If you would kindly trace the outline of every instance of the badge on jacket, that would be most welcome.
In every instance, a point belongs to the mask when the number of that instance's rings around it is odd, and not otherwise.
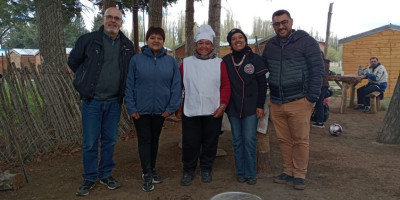
[[[254,66],[251,64],[247,64],[244,68],[244,72],[248,74],[253,74],[254,72]]]

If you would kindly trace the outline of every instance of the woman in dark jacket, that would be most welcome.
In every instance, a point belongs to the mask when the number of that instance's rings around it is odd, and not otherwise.
[[[179,107],[182,95],[180,74],[177,62],[172,56],[167,55],[166,51],[163,47],[165,36],[164,30],[159,27],[150,27],[146,35],[146,39],[147,45],[142,48],[142,53],[134,56],[130,61],[125,93],[125,104],[129,115],[133,118],[138,138],[138,147],[143,174],[144,182],[142,188],[145,191],[150,191],[154,189],[153,183],[158,183],[162,182],[161,177],[156,173],[155,166],[158,149],[159,139],[165,118],[175,112]]]
[[[222,57],[227,66],[228,75],[231,83],[231,97],[226,112],[228,115],[232,130],[237,179],[238,182],[246,182],[251,185],[256,184],[257,180],[256,161],[257,137],[257,127],[258,119],[264,116],[264,106],[266,95],[266,91],[267,87],[265,74],[267,70],[262,59],[259,55],[253,53],[247,42],[247,38],[241,30],[235,28],[230,31],[227,37],[227,40],[232,49],[232,53]]]

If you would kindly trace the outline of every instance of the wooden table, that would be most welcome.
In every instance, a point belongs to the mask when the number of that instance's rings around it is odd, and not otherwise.
[[[341,89],[342,91],[341,101],[340,108],[340,113],[344,113],[346,108],[347,96],[347,92],[350,87],[350,102],[349,107],[352,108],[354,107],[355,90],[355,86],[362,81],[365,77],[366,76],[359,76],[355,74],[349,74],[347,75],[332,75],[328,76],[328,80],[331,81],[335,81]]]

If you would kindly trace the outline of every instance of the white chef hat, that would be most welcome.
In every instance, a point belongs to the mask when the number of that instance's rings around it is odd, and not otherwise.
[[[195,38],[195,42],[199,42],[197,41],[204,39],[211,41],[213,44],[213,40],[215,36],[215,32],[213,30],[210,25],[206,24],[204,24],[200,26],[199,29],[196,34]]]

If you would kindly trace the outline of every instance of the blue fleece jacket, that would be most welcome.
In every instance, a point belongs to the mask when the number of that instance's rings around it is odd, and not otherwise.
[[[172,56],[167,55],[166,51],[163,47],[155,56],[147,45],[142,48],[142,53],[134,55],[132,58],[129,65],[129,69],[127,77],[125,95],[125,103],[127,110],[130,115],[135,112],[137,112],[141,115],[146,114],[161,114],[166,111],[171,114],[175,112],[180,106],[182,96],[181,83],[181,78],[177,62]]]

